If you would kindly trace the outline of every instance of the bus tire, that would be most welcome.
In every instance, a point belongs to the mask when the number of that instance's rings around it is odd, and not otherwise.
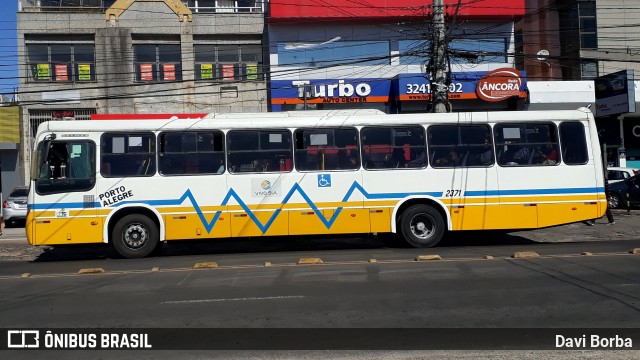
[[[146,216],[137,214],[131,214],[125,216],[117,222],[113,229],[112,236],[112,243],[117,252],[124,257],[129,258],[140,258],[148,256],[157,249],[159,241],[159,233],[157,225],[150,219]]]
[[[611,193],[608,197],[608,204],[609,208],[614,209],[620,208],[624,202],[623,201],[622,197],[615,193]]]
[[[406,242],[411,246],[416,248],[423,247],[432,247],[438,244],[444,236],[445,228],[445,223],[441,214],[433,207],[425,205],[413,205],[403,212],[399,224],[401,233]]]

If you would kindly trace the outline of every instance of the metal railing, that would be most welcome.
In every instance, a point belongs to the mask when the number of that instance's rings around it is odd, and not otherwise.
[[[265,1],[261,0],[243,1],[223,1],[201,0],[183,0],[183,3],[194,13],[264,13],[264,5]]]
[[[20,0],[20,11],[31,12],[63,11],[68,12],[104,12],[117,0]],[[191,0],[181,0],[193,13],[263,13],[265,1],[261,0],[235,1]]]
[[[19,11],[30,12],[47,12],[52,11],[75,12],[104,12],[117,0],[20,0],[20,7]]]

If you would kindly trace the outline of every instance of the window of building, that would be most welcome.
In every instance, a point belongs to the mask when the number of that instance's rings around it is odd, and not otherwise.
[[[598,64],[597,60],[590,60],[582,59],[580,63],[581,77],[583,79],[594,79],[598,77]]]
[[[274,129],[272,130],[236,130],[230,131],[227,135],[228,159],[228,168],[231,173],[250,173],[273,172],[290,172],[292,168],[292,158],[291,133],[287,130]]]
[[[560,162],[560,157],[558,139],[556,126],[552,123],[534,123],[526,124],[504,124],[496,125],[495,130],[495,139],[498,162],[499,166],[536,166],[555,165]]]
[[[399,42],[400,64],[405,65],[419,65],[423,64],[428,61],[429,51],[429,42],[425,40],[401,40]]]
[[[388,41],[338,41],[330,42],[307,42],[303,43],[295,42],[278,44],[278,61],[280,66],[309,67],[321,67],[331,65],[353,65],[357,66],[372,65],[382,65],[390,63],[390,49]]]
[[[427,164],[425,138],[425,132],[423,127],[419,126],[413,126],[409,127],[366,127],[361,130],[362,156],[363,166],[366,170],[377,169],[408,168],[424,168]]]
[[[103,177],[137,177],[152,176],[156,173],[155,162],[155,136],[151,133],[104,133],[101,138],[101,173]]]
[[[195,80],[202,80],[226,81],[249,80],[262,80],[264,75],[262,64],[262,50],[261,45],[257,44],[237,45],[203,45],[194,45],[195,59]]]
[[[354,128],[323,128],[319,129],[298,129],[295,133],[296,168],[301,171],[347,170],[352,170],[359,169],[360,165],[360,161],[357,130]]]
[[[95,81],[95,48],[93,44],[26,44],[30,75],[29,79],[32,81],[57,82],[84,82]]]
[[[162,133],[159,137],[159,172],[164,175],[184,175],[207,174],[221,174],[225,172],[224,146],[224,134],[220,131],[198,132],[191,131],[187,132],[168,132]]]
[[[579,30],[580,34],[580,47],[583,49],[597,49],[597,33],[596,10],[596,5],[595,1],[578,1]]]
[[[491,137],[491,128],[487,125],[433,125],[428,128],[429,158],[432,167],[437,168],[443,168],[463,166],[470,167],[487,167],[492,166],[494,162],[493,147]]]
[[[161,45],[145,44],[135,44],[134,51],[135,80],[143,82],[154,82],[177,81],[182,80],[181,57],[180,45],[176,44],[165,44]]]
[[[194,13],[216,13],[239,12],[262,12],[262,5],[263,1],[259,0],[236,0],[238,1],[230,0],[182,0]]]
[[[493,38],[489,37],[480,39],[470,39],[466,38],[460,39],[454,39],[449,45],[449,50],[451,57],[451,63],[455,64],[476,63],[484,63],[488,62],[503,63],[507,63],[507,43],[504,37]]]
[[[564,163],[571,165],[582,165],[588,163],[588,151],[584,125],[580,122],[564,122],[560,124],[560,136],[562,148],[562,155]]]

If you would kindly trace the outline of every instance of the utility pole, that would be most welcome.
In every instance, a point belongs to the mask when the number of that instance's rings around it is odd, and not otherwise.
[[[430,92],[431,92],[430,106],[431,112],[440,113],[451,112],[451,105],[448,98],[450,78],[448,42],[446,34],[446,27],[443,0],[433,0],[433,32],[431,37],[429,67]]]

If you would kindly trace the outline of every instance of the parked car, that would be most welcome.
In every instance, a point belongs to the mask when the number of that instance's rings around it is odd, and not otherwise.
[[[640,170],[632,168],[622,167],[607,167],[607,178],[610,183],[615,183],[634,176],[640,174]]]
[[[618,208],[626,208],[627,195],[628,193],[628,199],[631,207],[636,206],[640,206],[640,174],[612,184],[610,184],[610,190],[608,196],[609,207],[613,209]]]
[[[9,197],[2,202],[2,211],[4,220],[7,225],[15,225],[17,221],[22,221],[26,220],[27,214],[27,199],[29,188],[27,187],[16,187],[9,193]]]

